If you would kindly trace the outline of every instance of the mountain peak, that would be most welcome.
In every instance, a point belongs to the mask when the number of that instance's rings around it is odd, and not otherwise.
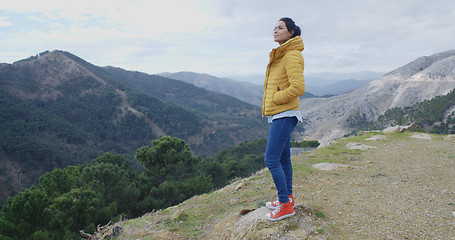
[[[5,64],[0,66],[1,71],[19,72],[22,74],[3,79],[3,85],[11,93],[24,99],[45,99],[54,98],[59,95],[61,95],[58,86],[64,83],[77,79],[83,79],[87,77],[91,77],[105,85],[105,81],[98,77],[90,70],[87,62],[68,52],[57,50],[45,51],[25,59],[17,61],[12,64]],[[23,86],[27,86],[25,89]]]
[[[406,77],[408,78],[420,72],[424,72],[428,75],[439,76],[455,76],[455,73],[452,71],[447,71],[448,67],[440,67],[447,64],[455,64],[455,50],[447,50],[449,51],[442,52],[427,56],[420,57],[413,61],[385,75],[390,77],[391,76],[398,75],[401,77]],[[434,67],[428,71],[430,67],[436,63],[443,62],[441,61],[447,62],[444,64],[438,64],[439,66],[435,68]]]
[[[70,53],[59,50],[55,50],[51,51],[47,50],[32,56],[31,56],[27,58],[19,60],[13,63],[13,65],[17,65],[26,64],[32,62],[38,61],[42,61],[46,59],[51,58],[61,57],[66,54],[70,54]]]

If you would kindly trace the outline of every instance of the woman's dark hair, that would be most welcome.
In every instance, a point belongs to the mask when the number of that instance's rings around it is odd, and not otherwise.
[[[286,17],[284,17],[279,20],[279,21],[283,21],[286,25],[287,28],[289,32],[293,32],[293,35],[290,37],[293,38],[301,35],[301,31],[299,26],[296,25],[294,21],[290,18]]]

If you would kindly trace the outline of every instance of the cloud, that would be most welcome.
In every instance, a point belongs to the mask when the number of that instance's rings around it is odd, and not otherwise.
[[[12,25],[12,23],[8,21],[8,17],[0,17],[0,27],[6,27]]]
[[[363,1],[348,0],[344,1],[326,0],[322,1],[294,0],[283,2],[268,0],[174,0],[160,1],[130,0],[92,1],[85,0],[71,1],[67,0],[57,1],[50,0],[34,1],[17,0],[4,3],[0,11],[1,45],[5,54],[0,53],[0,62],[16,61],[19,54],[28,53],[24,58],[45,50],[59,49],[71,52],[97,65],[112,65],[150,73],[169,71],[173,72],[182,70],[202,72],[220,76],[236,74],[263,74],[267,64],[269,51],[278,46],[273,40],[272,32],[277,20],[285,16],[292,17],[301,28],[305,46],[304,55],[306,72],[343,72],[368,70],[382,72],[390,71],[419,57],[454,48],[451,39],[455,38],[455,11],[455,2],[450,0],[414,1],[373,0]]]

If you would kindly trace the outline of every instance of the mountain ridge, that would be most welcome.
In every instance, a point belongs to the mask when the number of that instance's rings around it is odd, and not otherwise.
[[[449,59],[451,57],[455,56],[455,50],[450,50],[438,53],[428,56],[424,56],[420,57],[409,63],[384,75],[390,77],[394,75],[398,75],[404,77],[410,78],[411,76],[423,71],[427,70],[427,73],[430,73],[428,70],[437,70],[432,72],[431,73],[433,75],[437,75],[454,76],[455,74],[452,66],[447,67],[443,68],[439,68],[435,69],[430,67],[435,63]],[[449,63],[453,62],[452,59]]]

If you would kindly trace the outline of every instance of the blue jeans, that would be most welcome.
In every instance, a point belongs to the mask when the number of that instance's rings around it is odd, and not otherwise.
[[[283,203],[287,203],[289,199],[288,196],[292,194],[292,177],[293,173],[291,160],[290,157],[290,135],[298,121],[296,117],[283,117],[285,118],[274,119],[270,126],[265,155],[265,163],[271,174],[278,192],[278,200]]]

